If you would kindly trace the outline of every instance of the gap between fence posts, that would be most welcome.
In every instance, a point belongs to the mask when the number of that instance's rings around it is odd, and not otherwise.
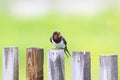
[[[90,52],[84,52],[86,51],[82,52],[83,51],[78,52],[74,51],[73,53],[72,51],[72,80],[91,80],[91,65],[90,56]]]
[[[118,56],[116,55],[101,55],[100,58],[100,80],[118,80]]]
[[[44,80],[43,77],[43,66],[44,58],[43,49],[39,48],[27,48],[26,53],[26,80]]]
[[[64,66],[64,50],[60,49],[61,50],[49,50],[48,53],[48,80],[65,80],[64,71],[65,73]]]
[[[3,49],[2,58],[2,80],[18,80],[19,78],[19,74],[18,61],[18,48],[16,47],[6,47]]]

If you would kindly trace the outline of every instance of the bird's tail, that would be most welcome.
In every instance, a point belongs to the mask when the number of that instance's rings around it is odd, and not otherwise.
[[[64,50],[64,51],[67,57],[70,57],[71,55],[66,46]]]

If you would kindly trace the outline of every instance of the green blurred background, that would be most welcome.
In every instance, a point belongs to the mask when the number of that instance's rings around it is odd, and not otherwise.
[[[55,47],[50,43],[49,39],[53,32],[53,31],[57,30],[61,32],[61,33],[66,39],[68,43],[68,48],[72,54],[72,51],[90,51],[91,57],[91,76],[92,80],[98,80],[99,78],[99,55],[104,54],[117,54],[119,59],[120,54],[120,6],[120,2],[116,0],[84,0],[86,1],[80,0],[40,0],[32,1],[34,0],[29,1],[25,0],[25,1],[21,0],[17,1],[16,0],[13,0],[9,1],[0,1],[0,48],[1,52],[0,57],[0,77],[2,80],[2,49],[7,46],[15,46],[19,47],[19,80],[26,80],[26,48],[33,47],[45,48],[44,49],[44,80],[47,80],[48,76],[47,67],[47,51]],[[68,80],[72,80],[71,65],[71,58],[67,58],[65,55],[65,79]],[[119,60],[118,58],[118,63],[120,64]]]

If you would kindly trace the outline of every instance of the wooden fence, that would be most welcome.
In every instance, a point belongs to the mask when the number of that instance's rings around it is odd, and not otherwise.
[[[44,78],[43,74],[44,50],[40,48],[27,48],[26,51],[26,80],[43,80]],[[19,66],[18,52],[19,52],[17,47],[7,47],[3,49],[2,58],[2,80],[18,80],[19,78]],[[70,57],[72,61],[72,80],[91,80],[91,63],[90,52],[81,51],[79,52],[72,52],[72,56]],[[61,50],[49,50],[48,53],[48,80],[65,80],[65,76],[64,59],[64,52],[61,48]],[[100,55],[99,69],[100,75],[99,80],[118,80],[118,56],[116,55]]]

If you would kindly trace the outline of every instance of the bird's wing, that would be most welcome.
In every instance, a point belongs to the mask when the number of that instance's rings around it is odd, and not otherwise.
[[[52,37],[50,37],[50,41],[52,44]]]
[[[64,37],[62,37],[63,39],[64,44],[67,45],[67,43]]]
[[[65,53],[67,56],[69,55],[69,56],[71,56],[70,52],[68,51],[68,49],[67,49],[67,42],[66,42],[65,38],[63,38],[63,41],[65,45],[65,49],[64,50],[65,50]],[[66,53],[66,52],[68,52]],[[68,53],[68,54],[67,54]]]

